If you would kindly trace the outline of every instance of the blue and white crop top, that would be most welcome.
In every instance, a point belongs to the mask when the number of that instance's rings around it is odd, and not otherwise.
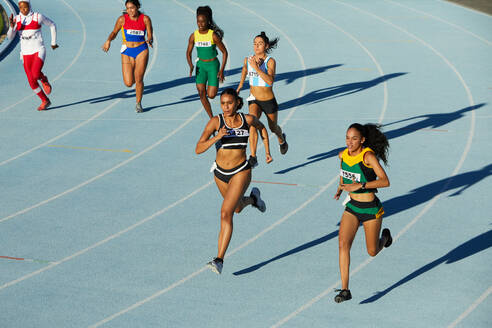
[[[249,78],[249,85],[252,86],[259,86],[270,87],[272,86],[268,84],[261,78],[256,70],[252,68],[248,60],[247,65],[248,70],[247,75]],[[271,57],[269,56],[268,56],[259,67],[259,69],[268,74],[268,68],[267,64]]]
[[[241,126],[237,128],[232,128],[226,125],[223,114],[218,114],[220,123],[219,130],[224,126],[225,126],[228,133],[227,135],[223,136],[219,142],[220,144],[220,148],[229,149],[246,149],[248,144],[249,136],[249,126],[243,113],[239,113],[242,120]]]

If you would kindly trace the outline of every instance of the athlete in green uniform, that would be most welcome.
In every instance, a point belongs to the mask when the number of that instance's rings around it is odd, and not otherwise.
[[[222,41],[224,32],[216,25],[212,18],[212,9],[208,6],[204,6],[197,9],[197,23],[198,29],[190,35],[186,55],[190,70],[190,77],[193,73],[194,67],[191,55],[193,48],[197,47],[196,81],[196,85],[201,102],[209,117],[213,117],[211,106],[208,98],[213,99],[217,95],[219,83],[224,81],[224,70],[227,60],[228,54],[227,50]],[[219,70],[220,64],[217,55],[217,46],[222,53],[223,60],[222,65]]]
[[[364,226],[366,241],[366,248],[370,256],[376,256],[383,248],[391,245],[392,239],[389,229],[384,229],[380,237],[382,218],[384,211],[381,203],[375,195],[377,188],[389,187],[390,183],[385,171],[379,163],[380,159],[386,164],[389,145],[387,138],[376,125],[370,124],[363,125],[356,123],[347,128],[346,141],[347,148],[338,155],[341,160],[340,183],[334,197],[337,201],[344,190],[348,192],[350,197],[341,219],[339,233],[339,262],[342,286],[335,298],[337,303],[352,299],[351,293],[348,287],[349,283],[350,249],[360,223]]]

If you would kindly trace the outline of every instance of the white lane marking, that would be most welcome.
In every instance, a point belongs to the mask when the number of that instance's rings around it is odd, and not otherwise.
[[[90,326],[90,328],[96,328],[145,304],[166,293],[183,284],[194,277],[207,270],[207,266],[205,266],[190,274],[184,278],[175,282],[163,289],[140,301]],[[268,232],[272,230],[309,205],[309,204],[320,196],[332,185],[339,179],[337,176],[324,186],[315,194],[298,207],[259,233],[228,253],[224,258],[228,258],[254,242]]]
[[[384,72],[379,63],[371,52],[355,37],[334,23],[330,21],[318,14],[306,9],[302,7],[289,2],[290,1],[283,0],[283,2],[288,4],[301,10],[321,20],[339,31],[344,34],[355,42],[371,59],[377,68],[378,72],[380,76],[384,76]],[[388,105],[388,93],[387,82],[383,82],[383,95],[384,93],[382,112],[381,110],[380,116],[378,120],[378,124],[382,122],[386,113]]]
[[[466,92],[470,106],[474,106],[474,102],[469,88],[459,72],[457,70],[446,57],[440,53],[429,44],[424,41],[413,34],[402,28],[376,15],[359,8],[337,0],[333,0],[333,1],[361,12],[373,17],[399,30],[415,39],[428,48],[444,61],[458,77],[462,84]],[[270,327],[276,328],[281,326],[295,317],[302,312],[310,307],[333,291],[335,287],[339,286],[340,282],[336,282],[331,286],[299,308],[274,324]],[[397,235],[394,239],[395,241],[401,237],[406,232],[435,204],[449,184],[452,179],[449,179],[438,194],[431,199],[426,205]],[[472,111],[471,125],[468,140],[461,157],[451,176],[456,175],[461,168],[470,149],[475,129],[475,111]],[[351,277],[373,261],[375,257],[369,258],[351,271],[350,276]]]
[[[456,28],[466,33],[471,35],[476,38],[484,42],[489,45],[492,45],[492,42],[460,26],[442,18],[433,15],[416,9],[400,3],[390,0],[384,0],[398,6],[399,6],[418,13],[429,17]]]
[[[492,293],[492,286],[490,286],[473,304],[454,321],[446,328],[453,328],[455,327],[472,312]]]
[[[73,7],[72,7],[64,0],[59,0],[61,1],[69,8],[78,19],[80,22],[82,26],[83,34],[82,42],[78,52],[69,65],[58,75],[51,81],[55,82],[56,81],[62,76],[77,62],[83,51],[85,47],[87,35],[86,31],[86,27],[84,22],[79,14],[75,11]],[[1,112],[5,112],[10,109],[18,105],[28,99],[34,96],[35,95],[31,92],[30,94],[19,101],[1,110],[0,111]]]
[[[12,219],[13,218],[26,213],[32,210],[48,203],[62,197],[87,185],[111,173],[125,165],[142,156],[170,138],[182,129],[187,125],[197,116],[202,112],[201,108],[197,111],[189,118],[183,123],[167,135],[148,147],[133,156],[111,168],[98,175],[91,178],[77,185],[58,194],[40,202],[34,205],[24,209],[5,217],[0,219],[0,223],[2,223]]]
[[[192,197],[201,191],[213,184],[213,179],[206,184],[196,189],[192,192],[186,196],[173,203],[149,216],[126,228],[90,246],[60,260],[38,270],[25,275],[19,278],[4,284],[0,286],[0,292],[1,290],[38,275],[43,272],[47,271],[61,264],[73,259],[109,242],[110,241],[123,235],[128,232],[133,230],[138,227],[150,221],[163,214],[174,207],[184,202]]]

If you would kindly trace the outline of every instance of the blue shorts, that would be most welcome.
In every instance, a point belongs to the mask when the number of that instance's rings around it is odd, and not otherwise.
[[[148,49],[148,45],[146,42],[140,45],[141,46],[131,48],[124,45],[123,45],[121,50],[121,54],[135,58],[142,52]]]

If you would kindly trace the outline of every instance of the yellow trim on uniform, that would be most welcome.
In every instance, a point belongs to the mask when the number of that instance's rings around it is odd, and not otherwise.
[[[123,25],[121,28],[122,40],[123,44],[127,43],[126,42],[126,40],[125,33]]]
[[[342,154],[342,159],[347,165],[352,166],[360,162],[362,162],[366,167],[373,168],[369,165],[365,164],[363,160],[364,158],[364,154],[369,151],[374,152],[371,148],[367,147],[366,146],[359,154],[355,156],[350,156],[348,153],[348,148],[345,149]]]
[[[198,28],[194,33],[194,42],[206,42],[210,41],[212,46],[214,44],[215,44],[213,40],[213,35],[214,31],[210,29],[208,30],[207,34],[200,34]]]

